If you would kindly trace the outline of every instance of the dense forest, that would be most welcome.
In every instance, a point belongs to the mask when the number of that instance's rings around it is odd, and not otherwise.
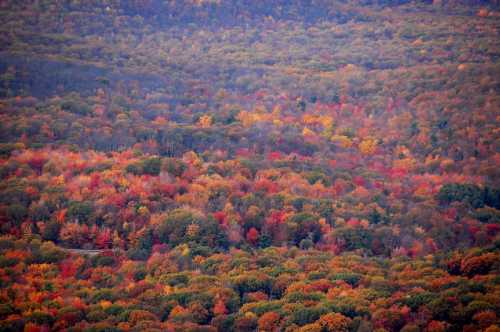
[[[183,0],[2,0],[0,8],[0,331],[47,332],[183,331],[196,332],[237,331],[286,332],[414,332],[500,332],[500,2],[495,0]]]

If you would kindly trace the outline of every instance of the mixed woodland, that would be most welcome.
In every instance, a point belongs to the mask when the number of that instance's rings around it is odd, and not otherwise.
[[[183,331],[389,332],[500,331],[500,5],[499,1],[311,0],[98,0],[0,0],[0,331],[48,332]]]

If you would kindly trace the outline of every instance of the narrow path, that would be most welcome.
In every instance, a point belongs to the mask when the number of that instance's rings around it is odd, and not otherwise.
[[[76,254],[92,256],[95,256],[105,251],[106,250],[98,249],[93,249],[89,250],[83,249],[77,249],[65,248],[59,247],[64,251]]]

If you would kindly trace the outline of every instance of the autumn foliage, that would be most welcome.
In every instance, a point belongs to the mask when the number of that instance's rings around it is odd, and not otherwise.
[[[500,276],[499,93],[498,1],[270,1],[230,0],[162,1],[5,1],[0,1],[0,323],[0,331],[242,331],[293,332],[499,331],[500,327]]]

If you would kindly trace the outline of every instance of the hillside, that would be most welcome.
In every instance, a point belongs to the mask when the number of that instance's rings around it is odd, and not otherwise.
[[[16,1],[0,1],[0,331],[318,331],[500,331],[500,205],[500,5],[499,1],[293,0],[192,0]]]

